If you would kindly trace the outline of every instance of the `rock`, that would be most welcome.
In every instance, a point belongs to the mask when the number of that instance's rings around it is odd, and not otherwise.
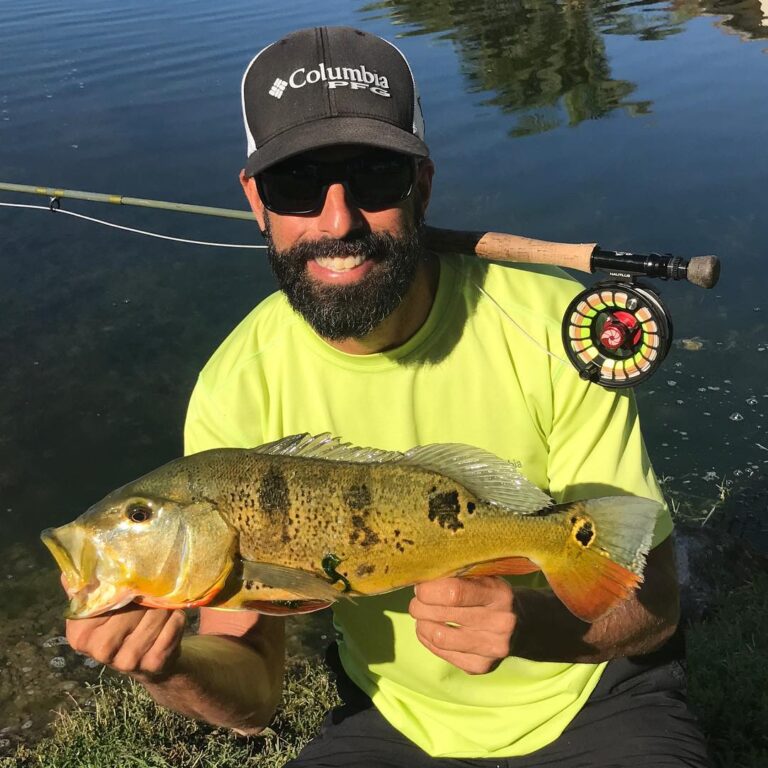
[[[63,636],[55,636],[48,639],[42,643],[42,648],[50,648],[60,646],[68,646],[69,644],[68,640]]]

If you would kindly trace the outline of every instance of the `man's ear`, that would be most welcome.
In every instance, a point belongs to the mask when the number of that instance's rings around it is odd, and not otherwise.
[[[426,211],[430,200],[432,187],[432,182],[435,170],[434,164],[430,158],[424,158],[418,162],[415,186],[417,193],[417,203],[422,210],[416,210],[417,220],[425,217]]]
[[[265,209],[260,197],[253,177],[246,177],[244,169],[240,171],[239,178],[242,188],[257,221],[260,229],[263,235],[266,230],[265,221]]]

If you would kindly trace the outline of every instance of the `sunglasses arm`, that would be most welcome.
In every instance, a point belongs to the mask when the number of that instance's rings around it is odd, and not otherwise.
[[[560,243],[538,240],[504,233],[463,231],[443,229],[426,226],[424,230],[426,248],[441,253],[470,253],[487,260],[521,263],[547,264],[589,273],[604,272],[616,277],[636,277],[640,276],[679,280],[684,279],[700,287],[711,288],[716,284],[719,277],[720,265],[716,256],[700,256],[685,260],[680,257],[653,253],[648,255],[604,250],[595,243],[577,244]]]

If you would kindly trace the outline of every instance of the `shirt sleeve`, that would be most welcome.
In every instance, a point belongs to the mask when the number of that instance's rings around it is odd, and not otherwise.
[[[569,367],[560,370],[553,387],[553,422],[548,442],[549,452],[548,470],[551,496],[560,502],[611,495],[635,495],[653,499],[663,503],[656,521],[652,546],[656,546],[669,536],[673,528],[670,513],[660,489],[643,441],[634,393],[629,389],[611,390],[581,380],[575,370]]]

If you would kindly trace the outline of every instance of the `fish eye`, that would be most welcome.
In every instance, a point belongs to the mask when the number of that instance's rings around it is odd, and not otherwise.
[[[134,523],[144,523],[151,519],[153,512],[150,506],[145,503],[137,502],[129,505],[126,511],[126,517]]]

